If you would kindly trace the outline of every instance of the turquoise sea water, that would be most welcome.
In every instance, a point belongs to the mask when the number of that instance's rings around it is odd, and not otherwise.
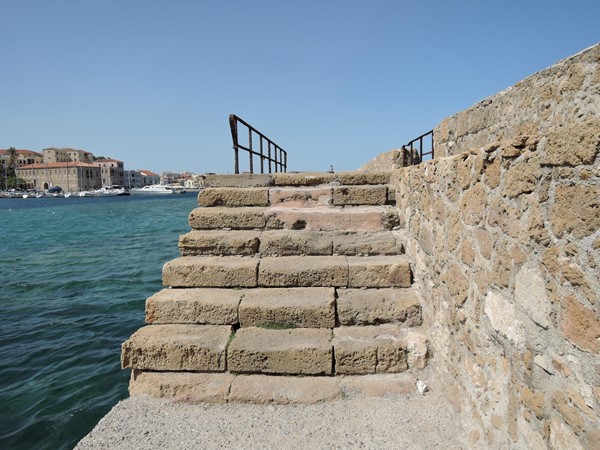
[[[186,219],[196,203],[195,193],[171,196],[49,199],[0,199],[0,449],[71,449],[121,399],[126,398],[129,372],[120,369],[120,344],[144,323],[144,299],[161,289],[161,269],[165,262],[178,256],[177,241],[179,235],[190,230]]]

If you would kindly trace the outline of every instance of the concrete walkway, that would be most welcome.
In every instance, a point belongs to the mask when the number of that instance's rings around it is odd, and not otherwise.
[[[117,449],[213,449],[222,448],[267,449],[277,448],[284,449],[341,449],[358,448],[381,449],[459,449],[460,424],[455,421],[458,417],[440,395],[428,393],[423,396],[417,394],[390,398],[375,398],[343,400],[312,405],[197,404],[193,405],[143,397],[132,397],[117,404],[77,446],[76,450]]]

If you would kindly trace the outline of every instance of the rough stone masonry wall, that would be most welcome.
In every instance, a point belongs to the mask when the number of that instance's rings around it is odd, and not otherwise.
[[[600,43],[589,48],[519,82],[510,88],[493,96],[487,98],[468,109],[443,120],[434,130],[435,154],[439,157],[459,154],[474,147],[478,148],[490,142],[514,137],[520,134],[539,134],[562,127],[583,122],[600,117]]]
[[[398,203],[406,235],[406,248],[425,299],[423,317],[430,325],[434,359],[439,368],[438,386],[450,396],[463,418],[470,448],[600,448],[600,118],[536,135],[521,136],[461,154],[394,171]]]

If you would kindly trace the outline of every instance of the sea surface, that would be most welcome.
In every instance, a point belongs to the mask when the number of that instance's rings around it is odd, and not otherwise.
[[[85,198],[0,199],[0,449],[72,449],[118,401],[127,397],[127,387],[130,370],[120,370],[120,344],[144,323],[144,303],[146,298],[161,289],[161,270],[164,263],[178,256],[177,237],[190,229],[187,220],[189,213],[196,205],[196,193],[177,195]]]

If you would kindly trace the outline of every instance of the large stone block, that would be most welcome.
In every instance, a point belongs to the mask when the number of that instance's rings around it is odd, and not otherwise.
[[[176,402],[197,403],[226,403],[235,375],[228,373],[202,373],[180,372],[146,372],[133,370],[129,385],[129,396],[148,396],[158,398],[165,398]]]
[[[398,327],[391,325],[380,325],[378,326],[348,327],[335,328],[333,341],[335,357],[335,369],[337,374],[362,374],[403,372],[408,369],[406,350]]]
[[[260,207],[243,207],[237,208],[219,207],[205,208],[201,207],[193,210],[190,214],[189,219],[189,223],[192,228],[198,230],[207,230],[228,228],[231,229],[262,229],[266,225],[264,214],[266,208]]]
[[[348,265],[346,257],[320,256],[290,256],[288,257],[267,257],[260,260],[258,275],[258,284],[262,287],[313,287],[348,286]]]
[[[258,259],[233,257],[181,257],[166,263],[163,268],[163,282],[164,286],[179,287],[255,287],[257,283],[257,275]]]
[[[384,185],[379,185],[377,186],[337,186],[333,188],[333,205],[339,206],[354,205],[385,205],[387,202],[387,194],[388,188]]]
[[[229,402],[241,402],[261,404],[312,404],[340,399],[344,396],[338,384],[336,379],[332,377],[296,377],[269,375],[238,375],[233,382],[229,396]]]
[[[374,185],[387,184],[390,182],[391,174],[390,172],[360,172],[354,171],[352,172],[341,172],[336,174],[336,179],[342,185]]]
[[[555,192],[555,202],[550,209],[550,221],[555,235],[560,238],[567,233],[571,233],[575,238],[580,239],[591,235],[597,231],[600,227],[600,187],[595,186],[577,185],[557,185]]]
[[[271,188],[269,192],[269,201],[271,206],[300,208],[318,206],[326,206],[332,204],[333,187],[320,186],[318,187],[295,187]]]
[[[231,333],[231,326],[197,325],[178,325],[152,325],[141,328],[122,344],[121,364],[123,368],[159,371],[226,371],[226,345]]]
[[[332,241],[331,234],[326,232],[311,231],[269,230],[262,233],[260,237],[260,242],[259,251],[264,256],[283,256],[306,255],[332,255]]]
[[[238,330],[228,349],[228,368],[231,372],[250,373],[292,374],[316,375],[323,374],[327,375],[332,373],[333,354],[331,342],[332,330],[303,328],[284,330],[263,329],[251,327]]]
[[[150,324],[174,324],[178,323],[197,324],[232,325],[238,323],[238,309],[242,296],[241,291],[228,289],[192,288],[186,289],[164,289],[146,300],[146,322]]]
[[[383,232],[369,233],[337,232],[332,236],[333,242],[333,254],[352,256],[357,255],[398,255],[404,253],[404,247],[396,238],[392,232],[382,231]]]
[[[210,207],[220,206],[233,207],[256,206],[269,206],[269,188],[265,187],[259,188],[231,188],[223,187],[221,188],[205,188],[199,193],[198,200],[199,206]]]
[[[235,255],[242,256],[248,256],[253,255],[258,252],[259,244],[259,231],[231,231],[209,230],[194,230],[179,237],[179,248],[183,256]]]
[[[600,320],[595,312],[582,304],[574,296],[567,296],[563,301],[563,309],[560,322],[562,332],[569,341],[581,349],[596,355],[600,354]]]
[[[313,186],[330,183],[336,179],[335,175],[331,173],[311,172],[303,172],[301,173],[278,173],[273,175],[273,181],[275,186]]]
[[[592,164],[600,150],[600,120],[592,120],[582,123],[573,125],[559,129],[548,134],[548,139],[545,146],[546,156],[543,161],[543,164],[557,166],[575,166],[583,164]]]
[[[342,326],[361,325],[374,325],[383,323],[398,322],[410,327],[421,325],[422,321],[420,304],[413,290],[403,289],[338,289],[337,309],[339,322]]]
[[[330,207],[297,208],[271,207],[265,212],[266,226],[272,229],[308,230],[313,231],[333,231],[340,230],[349,231],[372,232],[390,230],[399,225],[398,212],[389,206],[355,206],[342,208]]]
[[[333,328],[335,324],[335,288],[269,288],[263,289],[259,288],[244,291],[244,296],[239,308],[241,327],[260,326],[268,324],[282,324],[305,328]]]
[[[223,174],[219,175],[215,174],[216,175],[207,175],[205,181],[205,185],[212,187],[254,187],[271,186],[273,183],[273,177],[268,174]]]
[[[391,256],[375,256],[371,257],[348,257],[349,273],[348,287],[368,287],[375,288],[398,287],[409,287],[412,283],[412,274],[409,262],[405,259],[401,257]]]

